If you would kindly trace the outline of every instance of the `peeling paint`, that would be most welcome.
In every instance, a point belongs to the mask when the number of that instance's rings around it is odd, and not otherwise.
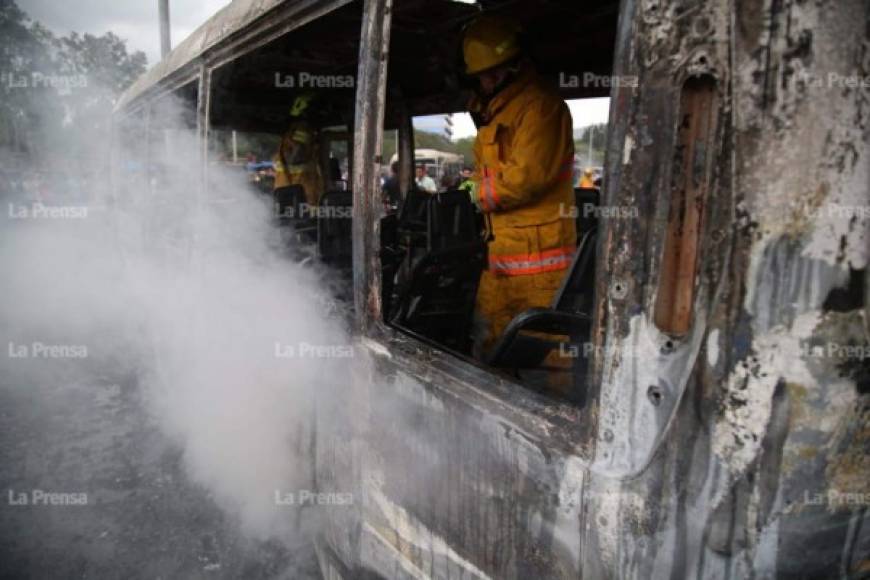
[[[622,164],[627,165],[631,162],[631,158],[632,152],[634,148],[634,140],[631,135],[626,135],[625,142],[623,149],[623,155]]]
[[[714,368],[716,367],[719,361],[719,329],[713,329],[708,336],[707,341],[707,363],[709,367]]]
[[[389,527],[390,533],[400,538],[403,543],[409,544],[419,549],[427,555],[421,560],[431,562],[445,559],[456,568],[461,570],[471,578],[489,579],[490,577],[455,552],[446,540],[429,530],[420,522],[414,518],[403,508],[393,503],[377,489],[369,488],[366,495],[372,502],[372,508],[376,508],[385,519]],[[426,577],[438,576],[436,570],[429,570]],[[393,542],[387,542],[396,547]]]

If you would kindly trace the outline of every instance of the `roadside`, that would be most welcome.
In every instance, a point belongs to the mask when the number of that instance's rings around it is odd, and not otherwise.
[[[145,411],[134,377],[93,376],[87,380],[64,385],[12,384],[4,377],[0,386],[0,578],[317,578],[316,563],[308,545],[292,549],[276,541],[257,541],[242,536],[238,522],[221,511],[205,489],[190,481],[183,473],[181,452],[154,424]],[[84,497],[86,505],[49,505],[53,502],[80,503]]]

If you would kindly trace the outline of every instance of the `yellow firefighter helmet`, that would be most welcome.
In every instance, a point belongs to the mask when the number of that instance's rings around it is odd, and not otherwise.
[[[296,97],[291,107],[290,116],[293,118],[303,117],[307,113],[314,98],[312,94],[306,93]]]
[[[469,25],[465,31],[463,43],[463,53],[466,66],[466,74],[475,75],[507,62],[519,55],[521,51],[519,43],[519,37],[520,29],[519,25],[503,17],[485,15],[480,17]]]

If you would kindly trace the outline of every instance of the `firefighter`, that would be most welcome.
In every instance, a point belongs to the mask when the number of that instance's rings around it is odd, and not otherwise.
[[[293,185],[300,185],[304,188],[306,203],[312,208],[316,206],[325,187],[319,159],[318,134],[309,121],[312,97],[304,93],[295,99],[290,112],[291,122],[281,141],[278,151],[273,158],[275,173],[274,191]]]
[[[590,168],[586,168],[583,172],[579,183],[579,187],[584,189],[588,189],[596,187],[594,181],[593,170]]]
[[[474,174],[473,170],[469,167],[464,167],[461,172],[459,178],[459,185],[456,187],[460,190],[466,191],[470,192],[474,190],[474,182],[472,178]]]
[[[549,306],[571,262],[577,239],[574,220],[569,217],[574,206],[573,181],[574,150],[572,121],[569,109],[557,92],[539,79],[533,66],[523,55],[519,43],[519,27],[506,19],[482,15],[465,30],[463,51],[467,74],[477,78],[478,89],[469,107],[479,128],[474,147],[476,167],[469,193],[489,222],[488,267],[481,277],[476,306],[478,334],[475,341],[475,355],[482,359],[514,316],[530,308]]]

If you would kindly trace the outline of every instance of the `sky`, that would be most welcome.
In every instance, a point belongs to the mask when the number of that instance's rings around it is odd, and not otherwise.
[[[128,50],[141,50],[147,55],[149,67],[155,64],[160,58],[157,0],[17,0],[18,5],[34,20],[39,21],[57,34],[65,35],[72,31],[100,35],[110,31],[127,41]],[[170,20],[172,45],[176,45],[221,8],[229,4],[229,0],[170,0]]]
[[[40,22],[59,35],[65,35],[73,31],[98,35],[111,31],[126,41],[129,51],[141,50],[147,55],[149,68],[160,59],[157,0],[18,0],[18,4],[32,19]],[[176,45],[225,5],[229,4],[231,0],[170,0],[170,21],[172,46]],[[609,98],[569,101],[575,128],[606,122],[608,117]],[[454,115],[454,138],[468,137],[477,133],[468,114]],[[414,125],[421,129],[441,131],[443,124],[443,115],[430,118],[417,118]]]

